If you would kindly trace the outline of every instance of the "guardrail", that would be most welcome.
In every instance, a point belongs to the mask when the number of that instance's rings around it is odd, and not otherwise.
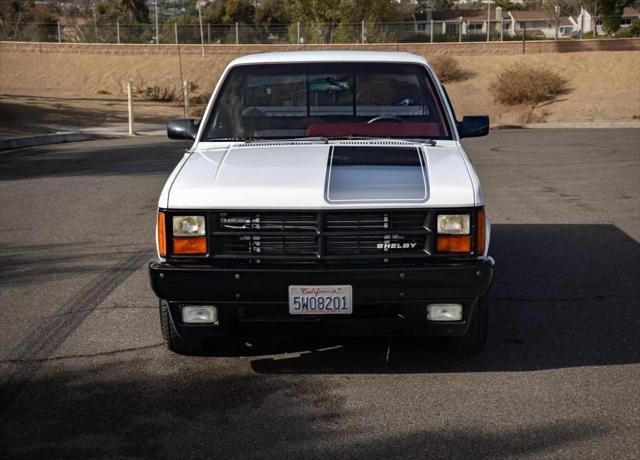
[[[161,24],[157,34],[154,24],[90,23],[32,23],[0,24],[0,40],[28,42],[135,44],[289,44],[423,43],[511,41],[542,39],[554,39],[567,40],[581,38],[577,33],[560,33],[560,29],[552,24],[545,28],[533,29],[520,28],[510,21],[473,21],[461,19],[457,20],[367,24],[366,22],[347,24],[303,24],[299,22],[286,25],[253,25],[239,24],[223,25],[206,23],[183,25],[173,22]]]

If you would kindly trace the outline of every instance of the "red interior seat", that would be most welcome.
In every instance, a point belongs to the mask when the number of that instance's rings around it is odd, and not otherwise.
[[[439,124],[431,122],[406,122],[402,123],[390,122],[384,122],[370,123],[362,122],[340,123],[313,123],[307,126],[306,135],[310,137],[317,136],[341,136],[354,135],[390,137],[432,137],[442,135]]]

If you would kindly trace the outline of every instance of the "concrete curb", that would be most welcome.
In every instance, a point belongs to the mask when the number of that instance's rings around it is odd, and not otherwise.
[[[604,121],[582,122],[561,122],[517,124],[499,124],[491,127],[494,129],[619,129],[640,128],[640,120],[635,120],[633,121]]]
[[[72,142],[84,141],[96,138],[97,137],[81,132],[65,132],[63,133],[59,133],[29,136],[5,139],[0,139],[0,151],[34,146]]]
[[[75,142],[99,139],[114,138],[125,138],[131,136],[109,129],[105,129],[98,132],[64,132],[4,139],[0,139],[0,151],[44,145],[56,144],[68,142]],[[640,120],[628,122],[593,122],[573,123],[569,122],[561,123],[506,124],[497,125],[490,128],[493,130],[512,129],[593,129],[604,128],[608,129],[615,128],[635,128],[640,129]],[[152,125],[136,133],[139,136],[144,136],[165,135],[164,129],[159,129]]]

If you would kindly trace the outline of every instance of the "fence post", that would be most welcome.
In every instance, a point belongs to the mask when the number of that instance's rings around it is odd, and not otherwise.
[[[434,22],[432,18],[430,21],[430,43],[433,43],[434,37],[433,26],[434,28]]]
[[[128,109],[128,127],[129,135],[135,135],[134,126],[133,104],[132,93],[132,84],[130,79],[127,84]]]
[[[176,45],[179,44],[178,33],[178,26],[177,22],[174,22],[174,27],[175,43]]]
[[[580,24],[579,39],[582,39],[583,37],[584,23],[584,11],[582,7],[581,6],[580,20]]]
[[[522,53],[523,55],[526,54],[526,23],[523,28],[523,32],[522,49]]]
[[[57,21],[57,27],[58,43],[61,43],[62,40],[61,35],[61,28],[60,21]]]
[[[117,44],[120,44],[120,27],[119,22],[116,22],[117,41]]]
[[[297,44],[300,44],[300,21],[297,21]]]
[[[189,99],[189,88],[187,80],[183,81],[183,91],[184,109],[186,118],[189,118],[190,114]]]
[[[502,18],[500,26],[500,41],[504,41],[504,18]]]
[[[204,39],[203,28],[202,17],[201,13],[201,9],[199,6],[198,10],[199,24],[200,28],[201,44],[201,48],[202,56],[204,59],[205,55]]]
[[[361,22],[361,42],[363,45],[366,41],[366,40],[365,21],[363,19]]]
[[[462,42],[462,30],[463,24],[462,17],[460,17],[459,22],[459,42]]]
[[[208,44],[212,43],[211,42],[210,40],[211,30],[211,24],[209,23],[207,24],[208,28],[207,26],[208,32]]]
[[[239,44],[239,25],[237,21],[235,24],[235,25],[236,44]]]

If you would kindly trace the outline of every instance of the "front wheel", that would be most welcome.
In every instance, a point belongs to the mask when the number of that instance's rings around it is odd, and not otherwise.
[[[451,351],[468,352],[478,352],[482,350],[486,344],[488,336],[489,302],[486,294],[477,300],[477,304],[470,319],[469,327],[465,335],[461,336],[454,336],[446,337],[446,348]]]

